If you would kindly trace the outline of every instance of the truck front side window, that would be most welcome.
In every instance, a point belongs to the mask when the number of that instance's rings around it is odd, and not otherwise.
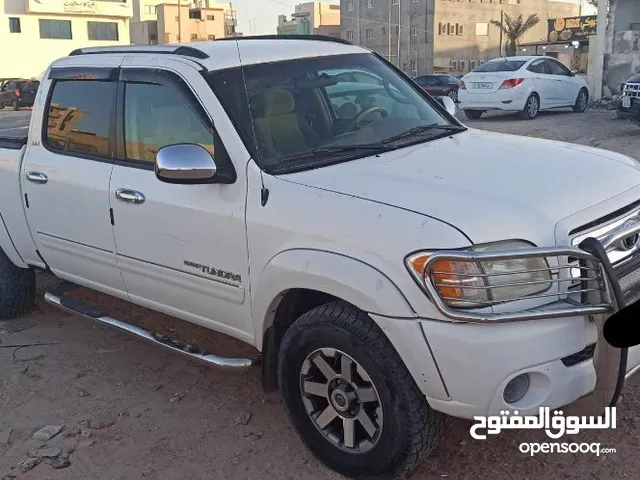
[[[184,143],[201,145],[214,155],[214,138],[211,126],[203,123],[199,115],[195,113],[177,90],[164,85],[144,83],[127,83],[125,91],[125,146],[127,159],[146,162],[154,162],[158,150],[164,146]]]

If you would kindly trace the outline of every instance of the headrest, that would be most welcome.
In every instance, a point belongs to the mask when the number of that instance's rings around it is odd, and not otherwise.
[[[282,115],[294,112],[295,110],[295,99],[292,93],[287,90],[268,90],[268,91],[255,95],[252,99],[252,109],[256,117],[269,117]]]

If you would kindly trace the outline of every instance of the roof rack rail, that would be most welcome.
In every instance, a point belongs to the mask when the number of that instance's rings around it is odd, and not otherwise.
[[[240,41],[253,40],[310,40],[331,42],[349,45],[353,45],[353,43],[344,39],[330,36],[313,34],[307,35],[294,34],[286,35],[275,35],[263,35],[235,37],[227,37],[214,40],[217,41],[229,41],[236,40]]]
[[[137,46],[90,47],[74,49],[68,56],[74,56],[90,54],[130,53],[163,54],[179,55],[201,59],[206,59],[210,57],[203,51],[193,47],[181,45],[174,46],[168,45],[159,45]]]

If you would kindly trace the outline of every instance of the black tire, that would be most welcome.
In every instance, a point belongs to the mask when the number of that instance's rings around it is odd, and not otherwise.
[[[437,446],[443,433],[445,416],[431,409],[395,349],[379,327],[364,313],[345,303],[334,302],[317,307],[301,316],[287,331],[281,344],[278,363],[279,385],[292,422],[303,441],[317,458],[335,471],[350,477],[366,478],[385,477],[407,474],[419,464],[424,455],[431,453]],[[377,439],[367,452],[351,453],[329,441],[308,413],[303,400],[301,373],[307,358],[322,348],[342,351],[366,371],[377,395],[375,406],[381,406],[382,427],[376,431]],[[340,417],[336,417],[328,424],[340,430],[344,424]],[[358,398],[356,408],[364,410],[363,403]],[[377,423],[376,428],[380,427],[379,416],[373,415]],[[346,436],[343,431],[342,444],[346,446]],[[364,424],[359,424],[360,433],[364,433]],[[330,402],[319,397],[320,402]],[[329,392],[331,383],[326,382]]]
[[[540,99],[538,95],[533,92],[526,100],[524,108],[521,113],[522,117],[527,120],[531,120],[537,117],[540,111]]]
[[[480,119],[480,118],[484,112],[480,110],[464,110],[465,115],[468,119],[475,120]]]
[[[579,92],[572,110],[576,113],[582,113],[587,110],[589,100],[589,96],[588,91],[583,87]]]
[[[13,110],[15,111],[19,111],[20,109],[20,100],[18,99],[14,99],[12,105]]]
[[[25,269],[16,267],[0,248],[0,320],[15,318],[22,314],[33,304],[35,295],[35,272],[30,269]]]

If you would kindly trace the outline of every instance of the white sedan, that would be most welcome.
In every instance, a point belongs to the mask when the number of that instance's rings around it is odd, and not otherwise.
[[[589,101],[589,90],[586,81],[555,59],[547,56],[520,56],[494,59],[481,65],[463,77],[459,89],[459,97],[460,107],[469,119],[478,119],[485,111],[494,110],[520,112],[525,119],[533,119],[543,110],[562,108],[571,108],[576,112],[585,112]]]

